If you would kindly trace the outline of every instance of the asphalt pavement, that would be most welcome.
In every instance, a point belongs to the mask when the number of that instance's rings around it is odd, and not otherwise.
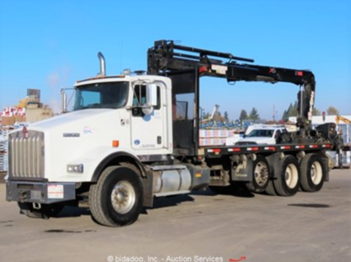
[[[292,197],[276,197],[258,194],[216,195],[209,190],[181,196],[158,199],[153,209],[147,209],[133,225],[120,228],[110,228],[97,225],[91,218],[89,208],[65,208],[58,217],[47,220],[32,219],[20,214],[16,203],[5,201],[5,184],[0,184],[0,260],[21,262],[60,261],[155,262],[208,262],[269,261],[299,262],[324,261],[351,261],[351,170],[331,170],[330,179],[319,193],[308,193],[300,192]]]

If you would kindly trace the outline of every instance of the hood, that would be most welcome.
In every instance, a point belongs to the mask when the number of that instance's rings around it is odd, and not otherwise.
[[[114,109],[86,109],[84,110],[75,111],[57,116],[41,121],[31,124],[29,124],[28,129],[33,129],[39,131],[48,131],[52,129],[71,128],[75,129],[75,127],[97,125],[101,126],[105,122],[104,119],[108,120],[109,119],[111,120],[118,110]],[[66,130],[69,131],[74,131],[72,130]]]
[[[238,141],[237,144],[275,144],[275,139],[270,137],[245,137],[247,138],[243,138]]]

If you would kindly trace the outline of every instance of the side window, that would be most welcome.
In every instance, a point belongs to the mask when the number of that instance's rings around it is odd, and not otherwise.
[[[144,85],[135,85],[134,88],[133,102],[133,106],[138,107],[143,106],[146,102],[146,86]],[[156,106],[153,108],[157,110],[161,108],[160,88],[161,87],[157,86],[157,106]]]
[[[175,100],[175,106],[173,114],[173,119],[178,121],[181,120],[192,120],[194,117],[194,93],[186,93],[184,94],[177,94],[173,100],[174,102]]]
[[[134,86],[133,102],[133,106],[135,107],[142,106],[146,101],[146,90],[145,86],[141,85],[138,85]]]
[[[142,115],[141,110],[138,110],[138,106],[139,108],[146,104],[146,85],[136,85],[134,86],[133,97],[133,107],[135,107],[135,110],[133,110],[133,115]],[[161,87],[157,86],[157,104],[154,108],[154,110],[159,110],[161,107],[161,95],[160,88]]]
[[[282,133],[281,132],[280,130],[276,130],[275,138],[280,137],[278,136]]]

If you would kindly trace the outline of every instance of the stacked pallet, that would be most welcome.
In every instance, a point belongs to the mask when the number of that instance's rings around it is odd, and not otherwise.
[[[9,129],[5,129],[3,128],[1,129],[0,130],[0,172],[7,171],[8,169],[8,138],[7,140]]]
[[[221,145],[225,145],[226,143],[226,138],[234,136],[234,132],[235,134],[236,130],[210,130],[200,129],[199,134],[200,139],[199,140],[200,146],[206,146]]]
[[[1,118],[1,122],[2,126],[12,126],[17,122],[25,122],[26,120],[26,108],[12,107],[6,107],[0,112]]]

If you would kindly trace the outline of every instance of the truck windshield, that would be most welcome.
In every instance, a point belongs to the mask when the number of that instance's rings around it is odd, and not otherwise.
[[[90,108],[113,108],[111,109],[119,108],[125,106],[128,98],[129,82],[108,82],[106,83],[99,83],[81,86],[77,87],[76,93],[75,97],[74,110],[78,110]]]

